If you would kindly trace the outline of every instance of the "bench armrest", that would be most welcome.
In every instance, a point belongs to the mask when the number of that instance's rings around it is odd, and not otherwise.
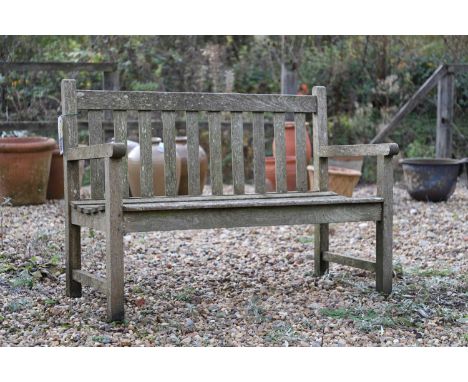
[[[371,144],[349,145],[337,145],[321,146],[319,152],[319,157],[334,157],[357,156],[393,156],[399,153],[399,146],[395,143],[385,143],[383,144]]]
[[[127,151],[125,143],[108,143],[106,144],[100,144],[83,147],[68,148],[66,154],[67,161],[75,161],[89,159],[112,158],[121,158],[125,156]]]

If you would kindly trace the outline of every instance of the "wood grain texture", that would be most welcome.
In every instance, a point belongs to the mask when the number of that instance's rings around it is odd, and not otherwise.
[[[145,197],[149,197],[153,195],[153,177],[152,154],[152,143],[151,116],[151,112],[145,111],[141,111],[138,113],[139,123],[139,132],[140,154],[141,165],[140,178],[140,182],[141,196]]]
[[[102,159],[92,159],[90,162],[90,172],[91,194],[91,198],[96,199],[102,198],[104,193],[104,164]],[[89,134],[89,145],[96,145],[104,143],[104,131],[102,127],[102,111],[95,111],[93,110],[88,112]]]
[[[323,259],[328,262],[338,263],[339,264],[348,266],[373,272],[375,272],[376,268],[376,264],[374,262],[362,259],[357,258],[352,256],[345,256],[325,251],[323,254]]]
[[[114,109],[125,110],[147,110],[170,111],[233,111],[280,112],[316,112],[316,99],[312,96],[277,95],[268,94],[266,95],[250,94],[222,93],[175,93],[135,91],[129,92],[121,91],[79,90],[77,93],[79,109],[96,110]]]
[[[319,157],[336,157],[359,156],[367,156],[390,155],[396,155],[399,151],[399,146],[395,143],[384,143],[382,144],[370,144],[348,145],[337,145],[321,146],[319,152]]]
[[[74,161],[90,159],[97,158],[120,158],[125,157],[126,151],[126,143],[107,143],[105,144],[98,144],[90,146],[82,147],[71,148],[67,151],[66,158],[67,161]],[[96,197],[95,199],[102,199],[102,197]]]
[[[386,294],[390,294],[392,290],[392,279],[393,271],[392,258],[393,232],[393,173],[392,160],[391,156],[377,156],[377,196],[383,197],[382,218],[376,224],[376,286],[377,290]]]
[[[116,143],[124,143],[126,151],[125,155],[122,159],[121,170],[121,174],[122,186],[121,184],[123,198],[129,197],[128,169],[128,159],[127,140],[128,136],[127,129],[127,112],[120,110],[113,110],[114,130],[114,137]]]
[[[232,171],[234,194],[244,194],[245,190],[244,162],[243,139],[243,120],[241,112],[231,112],[231,141],[232,163]]]
[[[187,158],[188,181],[188,191],[189,195],[201,195],[200,184],[200,175],[199,152],[199,135],[198,116],[198,112],[190,112],[186,112],[186,122],[187,142],[188,160]]]
[[[263,194],[266,192],[265,181],[265,142],[264,121],[264,117],[263,113],[252,113],[253,125],[253,164],[254,176],[255,192],[259,194]]]
[[[209,131],[209,143],[210,157],[209,161],[210,167],[210,175],[212,191],[213,195],[223,195],[222,161],[221,132],[220,117],[221,119],[220,113],[214,112],[208,113]]]
[[[70,219],[71,223],[75,226],[86,227],[105,232],[105,216],[102,214],[87,215],[82,213],[78,210],[72,210]]]
[[[106,281],[103,277],[96,276],[88,272],[80,270],[73,270],[73,279],[78,282],[84,285],[89,286],[93,288],[98,290],[103,293],[106,293]]]
[[[295,136],[296,158],[296,190],[301,192],[305,192],[308,188],[307,175],[307,169],[306,146],[306,139],[305,114],[303,113],[296,113],[294,117],[295,119]]]
[[[65,230],[65,257],[66,279],[66,295],[70,297],[81,297],[82,291],[81,283],[74,280],[72,274],[73,270],[81,269],[81,227],[72,223],[72,211],[71,202],[80,199],[79,166],[79,162],[67,162],[64,154],[64,186]],[[76,84],[74,80],[62,80],[61,85],[61,102],[63,118],[64,150],[66,154],[70,149],[78,146],[77,110],[76,93]]]
[[[455,83],[454,73],[448,73],[440,79],[438,83],[437,114],[436,143],[436,158],[451,158],[452,154],[452,129],[454,113]]]
[[[164,158],[165,162],[164,166],[165,178],[165,194],[168,196],[173,196],[177,195],[177,184],[176,161],[176,143],[175,139],[176,135],[175,124],[175,113],[163,111],[162,113],[163,131],[164,153]]]
[[[288,192],[287,187],[286,160],[285,128],[284,126],[285,118],[285,113],[275,113],[273,116],[274,133],[275,145],[275,165],[276,187],[276,192],[284,193]]]

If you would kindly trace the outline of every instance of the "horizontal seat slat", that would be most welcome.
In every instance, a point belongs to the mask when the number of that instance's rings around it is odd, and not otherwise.
[[[234,111],[257,112],[316,112],[317,106],[316,96],[305,96],[258,94],[218,93],[178,93],[156,92],[134,91],[130,92],[122,91],[80,90],[76,92],[78,109],[97,110],[141,110],[176,111]]]

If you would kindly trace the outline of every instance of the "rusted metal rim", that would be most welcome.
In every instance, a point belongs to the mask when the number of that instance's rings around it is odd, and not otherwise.
[[[5,138],[0,138],[0,153],[14,153],[31,152],[52,151],[56,146],[56,142],[53,138],[39,137],[9,137]]]

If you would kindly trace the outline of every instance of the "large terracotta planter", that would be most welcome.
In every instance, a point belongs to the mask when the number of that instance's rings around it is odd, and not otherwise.
[[[295,131],[295,122],[285,122],[285,133],[286,155],[288,157],[296,157]],[[307,162],[310,162],[312,155],[312,146],[309,134],[308,133],[308,127],[307,129],[308,124],[306,122],[306,158]],[[272,145],[273,152],[273,156],[276,156],[275,140],[273,140],[273,147]]]
[[[181,136],[176,138],[176,146],[177,154],[181,161],[181,170],[180,181],[178,191],[179,195],[188,195],[188,166],[187,164],[188,156],[187,137]],[[199,153],[198,158],[200,169],[200,193],[203,193],[203,190],[206,180],[208,168],[208,158],[206,153],[203,148],[199,145]]]
[[[41,137],[12,137],[8,138],[0,138],[0,197],[4,198],[7,197],[11,199],[12,205],[19,205],[40,204],[45,202],[52,154],[56,143],[54,139]]]
[[[276,191],[276,184],[275,157],[265,157],[265,168],[266,184],[266,188],[267,192],[272,192]],[[293,156],[286,156],[287,187],[288,191],[296,191],[296,158]]]
[[[355,170],[330,166],[329,166],[328,170],[329,182],[329,190],[345,196],[351,197],[354,189],[358,182],[361,176],[361,172]],[[309,186],[311,190],[313,190],[314,184],[313,175],[314,177],[314,168],[310,164],[307,168],[309,175]]]
[[[152,138],[152,156],[153,178],[153,191],[154,195],[161,196],[165,196],[165,182],[164,159],[164,148],[160,138]],[[140,156],[140,146],[136,146],[128,155],[128,179],[132,196],[139,197],[141,196],[140,180],[141,161]],[[179,187],[181,168],[181,159],[176,155],[176,188]]]

